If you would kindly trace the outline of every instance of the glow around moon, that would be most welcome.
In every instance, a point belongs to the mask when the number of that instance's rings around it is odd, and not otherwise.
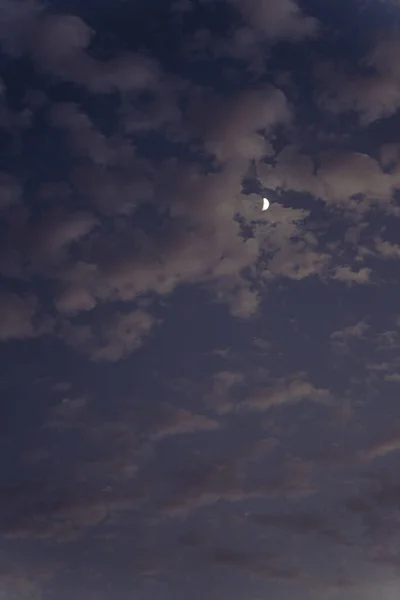
[[[262,205],[262,211],[266,211],[269,208],[270,204],[269,200],[267,198],[263,198]]]

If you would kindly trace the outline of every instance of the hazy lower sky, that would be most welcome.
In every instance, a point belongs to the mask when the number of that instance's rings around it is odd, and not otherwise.
[[[0,534],[0,600],[398,600],[400,587],[400,402],[400,2],[393,0],[63,0],[0,0]],[[261,212],[263,195],[272,202],[268,211]]]

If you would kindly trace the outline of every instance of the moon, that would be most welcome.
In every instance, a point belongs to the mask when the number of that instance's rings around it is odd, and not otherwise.
[[[262,209],[260,210],[264,211],[268,209],[270,205],[270,203],[268,199],[267,198],[263,198],[262,203]]]

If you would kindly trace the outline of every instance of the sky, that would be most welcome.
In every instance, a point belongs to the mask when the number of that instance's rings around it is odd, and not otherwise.
[[[400,583],[400,353],[400,62],[400,4],[398,0],[47,0],[0,0],[0,600],[398,600]],[[263,196],[270,200],[269,210],[261,212]]]

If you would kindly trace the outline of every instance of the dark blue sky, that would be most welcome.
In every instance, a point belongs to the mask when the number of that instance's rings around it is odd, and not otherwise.
[[[329,3],[289,0],[68,1],[0,0],[0,524],[1,544],[0,597],[9,600],[187,600],[321,600],[397,600],[400,565],[400,481],[397,464],[400,448],[400,363],[399,260],[400,136],[399,2],[358,0]],[[261,213],[262,192],[270,197],[270,209]]]

